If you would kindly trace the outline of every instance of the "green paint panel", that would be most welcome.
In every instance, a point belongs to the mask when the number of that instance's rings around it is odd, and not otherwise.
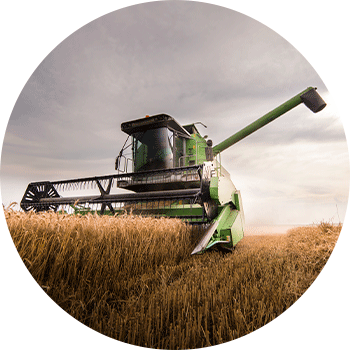
[[[190,208],[190,206],[184,207],[181,204],[177,207],[175,206],[158,209],[135,209],[133,210],[134,214],[136,212],[141,214],[144,213],[148,215],[165,215],[170,217],[183,216],[201,216],[203,212],[203,208],[201,206],[195,207]]]
[[[211,238],[206,248],[207,249],[217,244],[219,244],[227,248],[231,248],[237,244],[243,237],[243,229],[241,213],[237,210],[233,209],[229,204],[224,206],[221,212],[217,218],[219,224],[215,232]]]
[[[205,152],[206,142],[204,138],[199,134],[193,134],[191,135],[192,139],[190,139],[186,140],[186,155],[187,155],[185,163],[186,166],[197,164],[203,164],[206,160]]]
[[[221,230],[231,229],[232,226],[236,219],[238,215],[239,211],[234,209],[233,211],[230,207],[225,221],[221,228]]]
[[[231,233],[232,241],[233,245],[235,245],[244,237],[243,220],[241,212],[239,212],[237,217],[231,228]]]
[[[206,248],[207,249],[223,240],[223,236],[221,234],[221,230],[225,222],[229,216],[230,214],[230,209],[229,205],[226,205],[216,219],[213,220],[218,221],[219,221],[218,227],[217,228],[215,232],[211,238]]]
[[[212,177],[210,181],[210,187],[209,192],[210,190],[210,195],[211,199],[212,199],[218,202],[219,200],[218,190],[219,178],[217,177]]]
[[[237,210],[241,210],[240,205],[239,195],[238,193],[234,193],[233,196],[233,202]]]

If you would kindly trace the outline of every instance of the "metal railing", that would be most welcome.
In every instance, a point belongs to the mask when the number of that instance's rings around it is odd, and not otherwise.
[[[123,173],[133,172],[133,163],[132,159],[128,158],[123,155],[119,155],[116,159],[116,164],[115,169],[117,170],[118,174]]]

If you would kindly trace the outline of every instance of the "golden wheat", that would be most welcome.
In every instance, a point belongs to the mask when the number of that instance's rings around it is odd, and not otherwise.
[[[222,343],[245,335],[265,325],[286,310],[300,297],[316,278],[332,252],[340,231],[341,227],[323,223],[317,226],[293,229],[288,235],[251,236],[243,239],[232,254],[211,251],[199,256],[189,256],[194,244],[191,229],[180,220],[145,218],[136,216],[102,217],[96,215],[76,216],[54,213],[24,213],[6,209],[5,214],[9,229],[20,256],[34,278],[54,301],[75,318],[95,330],[110,337],[132,344],[146,347],[168,349],[198,348]]]

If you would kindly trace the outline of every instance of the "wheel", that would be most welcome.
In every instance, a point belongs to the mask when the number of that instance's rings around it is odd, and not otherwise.
[[[55,198],[60,197],[53,185],[49,182],[39,182],[37,183],[33,183],[29,184],[23,197],[21,203],[21,207],[25,212],[32,210],[35,212],[46,211],[50,210],[57,211],[59,205],[52,203],[40,203],[41,198]]]

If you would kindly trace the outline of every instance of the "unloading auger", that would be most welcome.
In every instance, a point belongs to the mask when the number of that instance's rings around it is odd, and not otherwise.
[[[211,141],[199,134],[196,123],[182,126],[174,119],[165,113],[122,123],[121,128],[128,136],[116,160],[115,167],[117,174],[57,181],[34,182],[29,184],[21,202],[21,208],[25,211],[32,210],[36,212],[51,210],[78,213],[96,212],[100,214],[116,215],[124,212],[158,217],[163,216],[182,219],[192,224],[205,224],[206,228],[204,234],[191,254],[200,253],[214,246],[223,249],[232,249],[244,236],[244,215],[240,193],[233,184],[227,170],[222,166],[220,156],[221,152],[300,104],[303,103],[316,114],[327,105],[312,86],[289,100],[217,145],[213,147]],[[97,194],[82,196],[63,197],[58,193],[65,190],[83,190],[88,188],[97,190]],[[116,188],[118,193],[110,193]]]

